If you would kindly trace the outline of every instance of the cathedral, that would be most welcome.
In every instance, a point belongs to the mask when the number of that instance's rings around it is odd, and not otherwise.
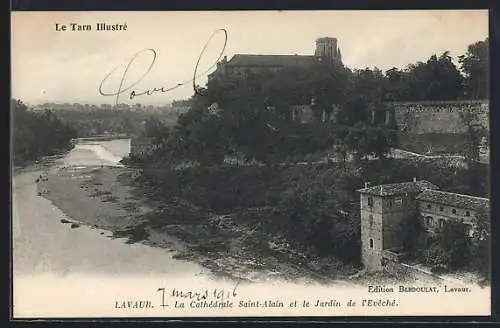
[[[247,54],[236,54],[228,61],[226,56],[222,61],[217,63],[217,69],[207,77],[209,81],[220,76],[244,77],[249,73],[257,73],[265,71],[277,72],[279,70],[288,67],[310,67],[318,63],[326,63],[332,65],[342,66],[342,59],[337,39],[329,37],[325,37],[316,39],[316,47],[314,55],[269,55]],[[297,104],[290,108],[290,118],[301,123],[306,123],[313,120],[312,106],[315,100],[311,99],[311,103],[305,104]],[[322,121],[331,120],[334,115],[327,115],[323,112]]]
[[[325,62],[334,65],[342,65],[341,53],[336,38],[324,37],[316,39],[316,49],[314,55],[269,55],[247,54],[236,54],[228,61],[226,57],[217,64],[217,69],[208,76],[209,80],[214,78],[219,75],[242,76],[249,72],[258,72],[264,70],[276,71],[283,68],[292,66],[306,67],[314,64],[318,62]]]

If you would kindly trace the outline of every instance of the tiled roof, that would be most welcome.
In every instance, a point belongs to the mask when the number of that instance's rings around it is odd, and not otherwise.
[[[483,209],[489,209],[489,200],[486,198],[475,197],[467,195],[447,192],[435,190],[426,190],[416,197],[418,200],[441,204],[454,206],[462,208],[478,210]]]
[[[316,62],[316,56],[289,55],[257,55],[237,54],[232,57],[232,59],[227,62],[227,66],[268,66],[272,67],[291,66],[303,66],[310,65]]]
[[[406,193],[418,193],[423,191],[427,189],[438,189],[437,186],[425,180],[419,180],[421,181],[388,184],[375,186],[367,188],[359,189],[358,192],[363,193],[370,194],[378,196],[387,196],[398,195]]]

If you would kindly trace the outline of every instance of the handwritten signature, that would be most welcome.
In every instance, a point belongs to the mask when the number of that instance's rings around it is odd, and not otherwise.
[[[120,66],[117,67],[107,74],[101,82],[99,88],[99,93],[103,96],[116,96],[116,100],[115,104],[119,104],[119,96],[127,92],[130,100],[131,100],[138,96],[147,95],[149,96],[159,92],[165,93],[192,82],[194,92],[198,94],[202,95],[200,88],[196,84],[196,79],[210,71],[219,61],[223,55],[226,47],[228,35],[227,31],[224,29],[217,29],[210,37],[203,48],[197,60],[193,75],[193,78],[170,87],[155,87],[139,91],[133,90],[133,88],[143,80],[149,73],[155,64],[157,56],[157,51],[151,48],[142,50],[136,53],[129,62],[122,73],[119,85],[116,90],[108,91],[103,91],[103,84],[117,71]],[[214,37],[220,33],[222,33],[224,37],[224,41],[223,46],[214,64],[205,71],[199,74],[197,73],[200,61],[207,48]],[[148,54],[152,55],[149,65],[138,79],[128,85],[124,85],[126,80],[127,74],[138,57],[144,54]]]

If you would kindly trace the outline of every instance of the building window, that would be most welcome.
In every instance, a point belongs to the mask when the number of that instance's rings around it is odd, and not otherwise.
[[[373,207],[373,198],[372,197],[368,197],[368,206]]]
[[[465,215],[468,216],[470,216],[470,212],[468,211],[466,211]]]
[[[371,228],[373,225],[373,215],[370,214],[369,217],[369,222]]]
[[[395,200],[395,205],[398,206],[402,206],[402,197],[396,197]]]
[[[427,216],[425,219],[427,227],[432,227],[433,225],[433,218],[431,216]]]
[[[427,204],[427,209],[431,209],[431,205],[429,204]]]
[[[455,214],[456,214],[457,210],[456,212],[456,209],[452,209],[452,213]]]
[[[440,210],[441,212],[444,211],[444,207],[440,207]]]
[[[370,248],[373,248],[374,247],[374,243],[372,238],[371,237],[369,242],[370,244]]]
[[[439,227],[442,228],[445,226],[446,222],[444,219],[440,219],[439,222]]]

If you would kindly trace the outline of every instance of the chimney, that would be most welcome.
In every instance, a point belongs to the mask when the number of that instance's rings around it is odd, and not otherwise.
[[[417,178],[415,177],[413,177],[413,182],[417,182]]]

